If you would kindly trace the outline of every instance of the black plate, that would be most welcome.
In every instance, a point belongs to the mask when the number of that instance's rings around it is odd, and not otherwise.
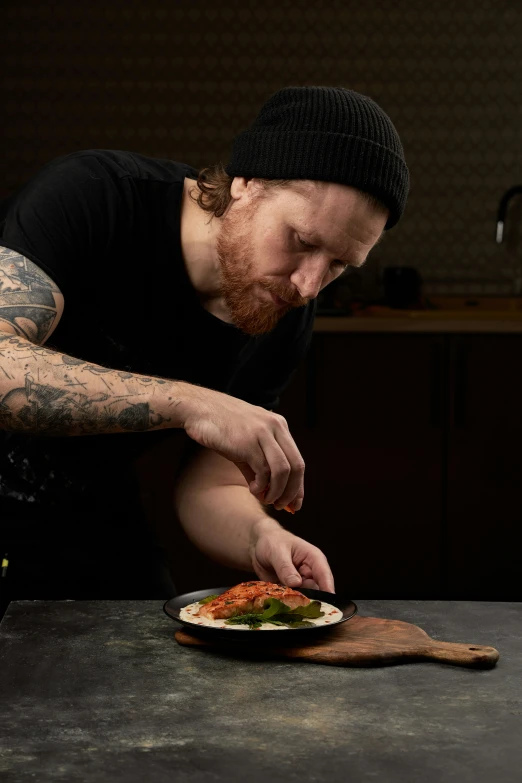
[[[300,588],[299,591],[312,600],[317,600],[329,603],[342,611],[343,615],[342,619],[328,626],[315,626],[311,628],[291,628],[280,631],[271,632],[250,630],[242,630],[230,628],[226,630],[207,626],[202,626],[182,620],[179,615],[181,609],[189,604],[197,602],[210,595],[219,595],[230,589],[229,586],[197,591],[174,597],[165,603],[163,609],[170,618],[185,626],[189,632],[197,635],[214,638],[221,637],[236,641],[252,641],[254,636],[257,644],[260,640],[287,644],[295,642],[303,643],[303,637],[312,636],[327,632],[339,624],[348,620],[354,616],[358,610],[354,602],[336,594],[307,588]]]

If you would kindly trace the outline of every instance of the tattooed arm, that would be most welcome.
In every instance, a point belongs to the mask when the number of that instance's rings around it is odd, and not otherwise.
[[[244,476],[251,494],[257,496],[270,485],[265,499],[267,503],[292,504],[296,511],[302,506],[304,463],[283,417],[225,394],[178,381],[145,376],[106,368],[46,348],[43,344],[59,321],[63,308],[63,297],[54,283],[38,266],[17,252],[0,247],[0,429],[47,435],[73,435],[143,431],[167,428],[183,428],[193,440],[234,463]]]
[[[31,261],[13,250],[0,246],[0,331],[18,335],[38,344],[44,343],[51,334],[61,318],[64,305],[63,295],[53,281]]]
[[[175,415],[177,387],[185,384],[105,368],[43,347],[62,315],[64,304],[63,296],[52,280],[35,264],[20,254],[5,247],[0,247],[0,428],[47,435],[73,435],[146,430],[182,426]]]

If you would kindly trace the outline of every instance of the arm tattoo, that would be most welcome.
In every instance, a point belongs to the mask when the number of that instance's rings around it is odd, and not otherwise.
[[[4,247],[0,247],[0,330],[3,321],[13,327],[18,335],[36,343],[43,343],[51,330],[57,313],[54,293],[60,292],[51,279],[32,262],[19,253]]]
[[[0,393],[0,428],[44,435],[75,435],[130,431],[141,432],[167,426],[171,420],[153,408],[154,396],[161,395],[162,409],[175,407],[176,403],[170,395],[169,381],[101,367],[29,342],[14,335],[0,332],[0,384],[3,389]]]

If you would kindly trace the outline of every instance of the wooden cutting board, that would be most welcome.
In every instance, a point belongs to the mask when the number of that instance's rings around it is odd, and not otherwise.
[[[309,643],[289,646],[277,646],[273,643],[265,644],[261,640],[245,643],[220,639],[213,640],[189,634],[185,629],[175,632],[175,639],[181,645],[231,652],[240,655],[250,654],[258,656],[284,658],[324,664],[359,667],[387,665],[420,661],[431,661],[478,668],[492,668],[499,659],[499,652],[493,647],[440,641],[432,639],[421,628],[407,622],[368,617],[357,615]]]

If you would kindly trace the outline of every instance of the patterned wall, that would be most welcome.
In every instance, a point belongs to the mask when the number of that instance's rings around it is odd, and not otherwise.
[[[167,156],[199,166],[227,159],[231,138],[252,120],[262,102],[274,91],[287,84],[340,84],[371,95],[390,113],[402,137],[412,177],[411,197],[404,219],[376,250],[366,273],[366,282],[374,280],[382,266],[401,262],[419,267],[432,292],[511,293],[522,255],[514,227],[507,246],[494,245],[494,224],[498,198],[507,187],[522,182],[522,4],[516,0],[464,0],[460,2],[408,0],[211,0],[3,0],[0,11],[2,32],[2,152],[0,160],[0,196],[6,196],[50,158],[78,149],[96,147],[131,149],[150,155]],[[515,201],[511,212],[521,212]]]

